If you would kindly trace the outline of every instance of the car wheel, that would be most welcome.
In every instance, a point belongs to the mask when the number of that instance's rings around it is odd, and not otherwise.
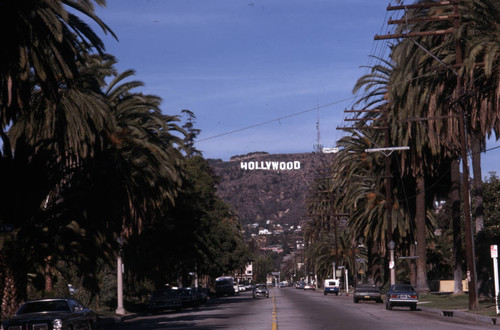
[[[358,303],[359,302],[358,299],[354,298],[353,301],[354,303]]]
[[[269,298],[269,295],[267,295],[266,298]]]
[[[416,304],[412,304],[411,306],[410,304],[410,308],[412,311],[416,311],[417,309],[417,305]]]
[[[94,329],[93,328],[93,325],[91,321],[89,321],[87,325],[87,329],[90,330]]]
[[[338,296],[338,292],[336,292],[336,296]]]
[[[382,303],[383,302],[382,299],[378,299],[377,298],[376,303]]]
[[[253,295],[253,299],[257,298],[255,297],[257,296]]]
[[[324,293],[325,297],[327,294],[325,291]]]

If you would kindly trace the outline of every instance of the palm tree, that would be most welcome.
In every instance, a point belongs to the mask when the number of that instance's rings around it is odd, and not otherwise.
[[[173,204],[182,179],[181,170],[184,160],[180,150],[183,146],[183,140],[184,130],[176,124],[179,120],[177,116],[170,116],[162,114],[159,107],[161,100],[155,96],[133,93],[132,89],[142,86],[142,82],[134,81],[122,83],[123,80],[131,76],[134,72],[129,70],[118,75],[109,85],[105,93],[107,101],[116,120],[118,128],[108,136],[109,147],[114,153],[118,153],[120,163],[127,165],[120,168],[123,172],[122,186],[130,200],[133,196],[135,207],[127,213],[135,218],[135,229],[140,231],[141,224],[147,211],[161,209],[165,200]],[[150,166],[144,167],[144,163]],[[138,191],[136,187],[142,187]]]
[[[480,154],[485,148],[485,137],[494,133],[498,136],[500,129],[500,114],[498,110],[498,86],[500,82],[498,78],[500,48],[500,37],[498,31],[490,27],[499,25],[500,6],[497,1],[482,0],[480,1],[466,1],[461,11],[462,19],[461,40],[464,40],[464,67],[463,74],[465,86],[464,92],[467,97],[465,106],[470,112],[468,125],[470,132],[473,174],[473,189],[475,208],[476,233],[481,232],[484,228],[483,216],[481,159]]]
[[[499,4],[495,1],[483,0],[485,1],[462,1],[460,28],[455,35],[424,37],[418,39],[419,43],[429,50],[434,56],[421,52],[407,40],[399,44],[393,54],[393,59],[400,55],[401,72],[410,75],[402,79],[423,77],[426,72],[434,72],[439,79],[417,79],[412,93],[411,84],[402,85],[399,93],[394,96],[395,101],[409,99],[412,103],[410,108],[414,109],[415,117],[430,117],[449,116],[449,120],[428,122],[429,130],[444,137],[446,147],[439,151],[435,142],[438,139],[429,139],[427,145],[433,155],[441,155],[442,159],[457,157],[460,142],[457,137],[458,121],[450,118],[456,115],[450,106],[451,94],[455,97],[455,103],[459,102],[465,108],[468,131],[473,152],[473,159],[476,211],[476,231],[482,230],[482,207],[480,153],[485,143],[485,136],[498,131],[499,123],[496,106],[498,98],[495,88],[498,84],[494,68],[498,64],[495,40],[499,38],[497,31],[490,28],[498,25]],[[442,22],[418,23],[406,28],[412,31],[430,31],[452,27],[451,22]],[[410,12],[410,17],[441,15],[452,12],[453,6]],[[456,63],[460,64],[459,50],[465,54],[464,66],[455,70],[452,75],[450,71],[438,70],[434,68],[444,68],[443,64],[449,67]],[[457,76],[466,83],[464,88],[457,91]],[[429,161],[424,167],[428,173],[434,173]],[[411,135],[414,137],[425,136],[417,132]],[[454,180],[458,180],[457,171],[453,171]],[[434,63],[437,56],[441,59],[438,63]],[[415,68],[415,74],[410,73]],[[456,218],[452,223],[458,223]],[[461,248],[455,245],[457,251]]]
[[[449,98],[452,94],[456,84],[456,76],[448,74],[452,71],[445,71],[447,63],[452,65],[454,57],[454,53],[450,51],[450,36],[424,36],[413,39],[405,39],[394,46],[391,57],[396,67],[391,78],[392,87],[390,91],[389,98],[392,104],[394,125],[392,125],[393,136],[397,144],[409,146],[412,152],[401,153],[401,162],[404,174],[413,176],[418,187],[416,217],[417,228],[418,280],[417,285],[421,291],[428,291],[426,276],[425,246],[426,210],[430,198],[425,195],[433,192],[427,190],[425,182],[427,178],[440,177],[439,169],[451,159],[455,158],[458,153],[459,141],[456,134],[458,122],[453,117],[452,108],[445,105],[451,103]],[[401,25],[400,30],[415,32],[449,28],[450,22],[424,22],[420,22],[409,25]],[[433,15],[433,9],[417,9],[406,12],[409,19]],[[438,11],[450,11],[451,7],[447,8],[439,7]],[[430,51],[424,53],[422,47]],[[442,121],[441,117],[450,119]],[[439,79],[435,79],[439,73]]]
[[[31,111],[31,95],[34,89],[39,89],[44,96],[53,103],[57,103],[60,98],[60,86],[70,85],[78,73],[78,63],[83,62],[82,54],[94,50],[102,54],[104,47],[103,43],[94,32],[77,14],[85,15],[97,23],[106,33],[110,33],[116,37],[110,29],[95,15],[93,5],[90,0],[77,1],[63,0],[39,0],[27,2],[5,1],[1,4],[0,16],[0,27],[2,31],[10,31],[3,34],[4,38],[0,52],[1,61],[0,66],[0,118],[2,125],[2,130],[16,116],[21,112]],[[105,0],[95,0],[98,5],[105,5]]]
[[[87,70],[80,66],[81,73],[71,86],[65,87],[58,104],[51,103],[38,91],[34,91],[31,99],[32,111],[20,112],[12,123],[9,132],[3,135],[4,148],[0,160],[0,174],[9,193],[4,196],[0,214],[3,222],[14,223],[19,230],[19,237],[23,236],[31,238],[28,242],[14,241],[20,248],[11,250],[17,253],[25,253],[20,258],[35,267],[40,264],[39,268],[49,273],[51,268],[48,261],[58,253],[53,244],[46,244],[58,240],[51,236],[65,226],[53,218],[58,213],[61,195],[68,185],[72,184],[71,176],[83,166],[84,162],[95,154],[95,150],[103,150],[103,130],[114,130],[114,120],[100,92],[101,83],[97,78],[110,73],[104,71],[99,74],[97,70]],[[22,282],[13,299],[23,299],[25,289]],[[68,240],[66,247],[74,243],[72,234],[59,237]],[[53,229],[50,234],[46,234],[49,227]],[[48,276],[46,285],[51,286]],[[92,57],[85,57],[88,61],[92,61]],[[62,251],[63,256],[68,251]],[[43,230],[44,234],[36,231]],[[52,226],[43,227],[48,224]]]
[[[338,232],[338,236],[331,232],[329,233],[324,233],[320,239],[312,244],[307,253],[310,258],[314,259],[315,273],[321,279],[331,278],[330,275],[332,271],[332,265],[334,261],[339,266],[343,266],[352,272],[357,268],[353,261],[362,257],[367,258],[363,255],[359,254],[359,253],[353,256],[353,251],[351,243],[351,238],[348,229],[344,228]]]

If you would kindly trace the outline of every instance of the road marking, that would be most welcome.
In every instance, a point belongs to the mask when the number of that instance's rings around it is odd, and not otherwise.
[[[272,321],[272,330],[276,330],[278,329],[277,322],[277,312],[276,305],[275,294],[275,290],[273,290],[273,295],[272,300],[273,298],[273,311],[272,316],[273,314]]]

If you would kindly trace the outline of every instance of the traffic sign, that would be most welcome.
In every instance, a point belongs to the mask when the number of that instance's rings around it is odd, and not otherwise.
[[[498,258],[498,250],[497,245],[490,245],[490,248],[491,258]]]

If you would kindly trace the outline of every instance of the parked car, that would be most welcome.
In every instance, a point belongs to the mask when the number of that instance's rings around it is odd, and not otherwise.
[[[357,303],[362,300],[364,301],[368,301],[372,300],[377,302],[378,303],[382,303],[382,295],[380,290],[376,285],[372,284],[358,284],[354,289],[353,295],[353,299],[354,303]]]
[[[21,305],[13,317],[2,322],[2,329],[7,330],[30,329],[72,329],[76,330],[83,329],[92,329],[97,319],[96,313],[90,309],[83,306],[80,302],[73,298],[52,298],[46,299],[28,301]]]
[[[182,306],[181,298],[179,294],[178,290],[168,289],[159,289],[161,290],[156,290],[151,293],[149,301],[147,308],[147,311],[151,313],[160,311],[165,310],[179,310]]]
[[[314,284],[308,283],[309,284],[305,284],[304,289],[305,290],[310,290],[314,291],[316,288]]]
[[[418,301],[418,294],[412,286],[408,284],[394,284],[396,285],[391,285],[389,289],[386,294],[386,309],[389,310],[396,306],[399,307],[410,307],[411,310],[416,310]]]
[[[296,289],[304,289],[304,288],[306,284],[305,282],[299,282],[297,283],[296,284]]]
[[[206,289],[205,288],[197,287],[192,287],[193,293],[194,291],[195,303],[196,305],[205,304],[207,303],[208,299],[208,294]]]
[[[269,298],[269,291],[266,284],[256,284],[253,290],[253,297],[254,299],[258,297],[264,297]]]
[[[327,295],[329,292],[338,296],[340,290],[339,281],[338,279],[326,279],[324,282],[324,295]]]
[[[184,287],[178,289],[179,295],[181,299],[182,308],[183,307],[190,307],[196,305],[197,301],[196,300],[196,294],[194,290],[190,287]]]

